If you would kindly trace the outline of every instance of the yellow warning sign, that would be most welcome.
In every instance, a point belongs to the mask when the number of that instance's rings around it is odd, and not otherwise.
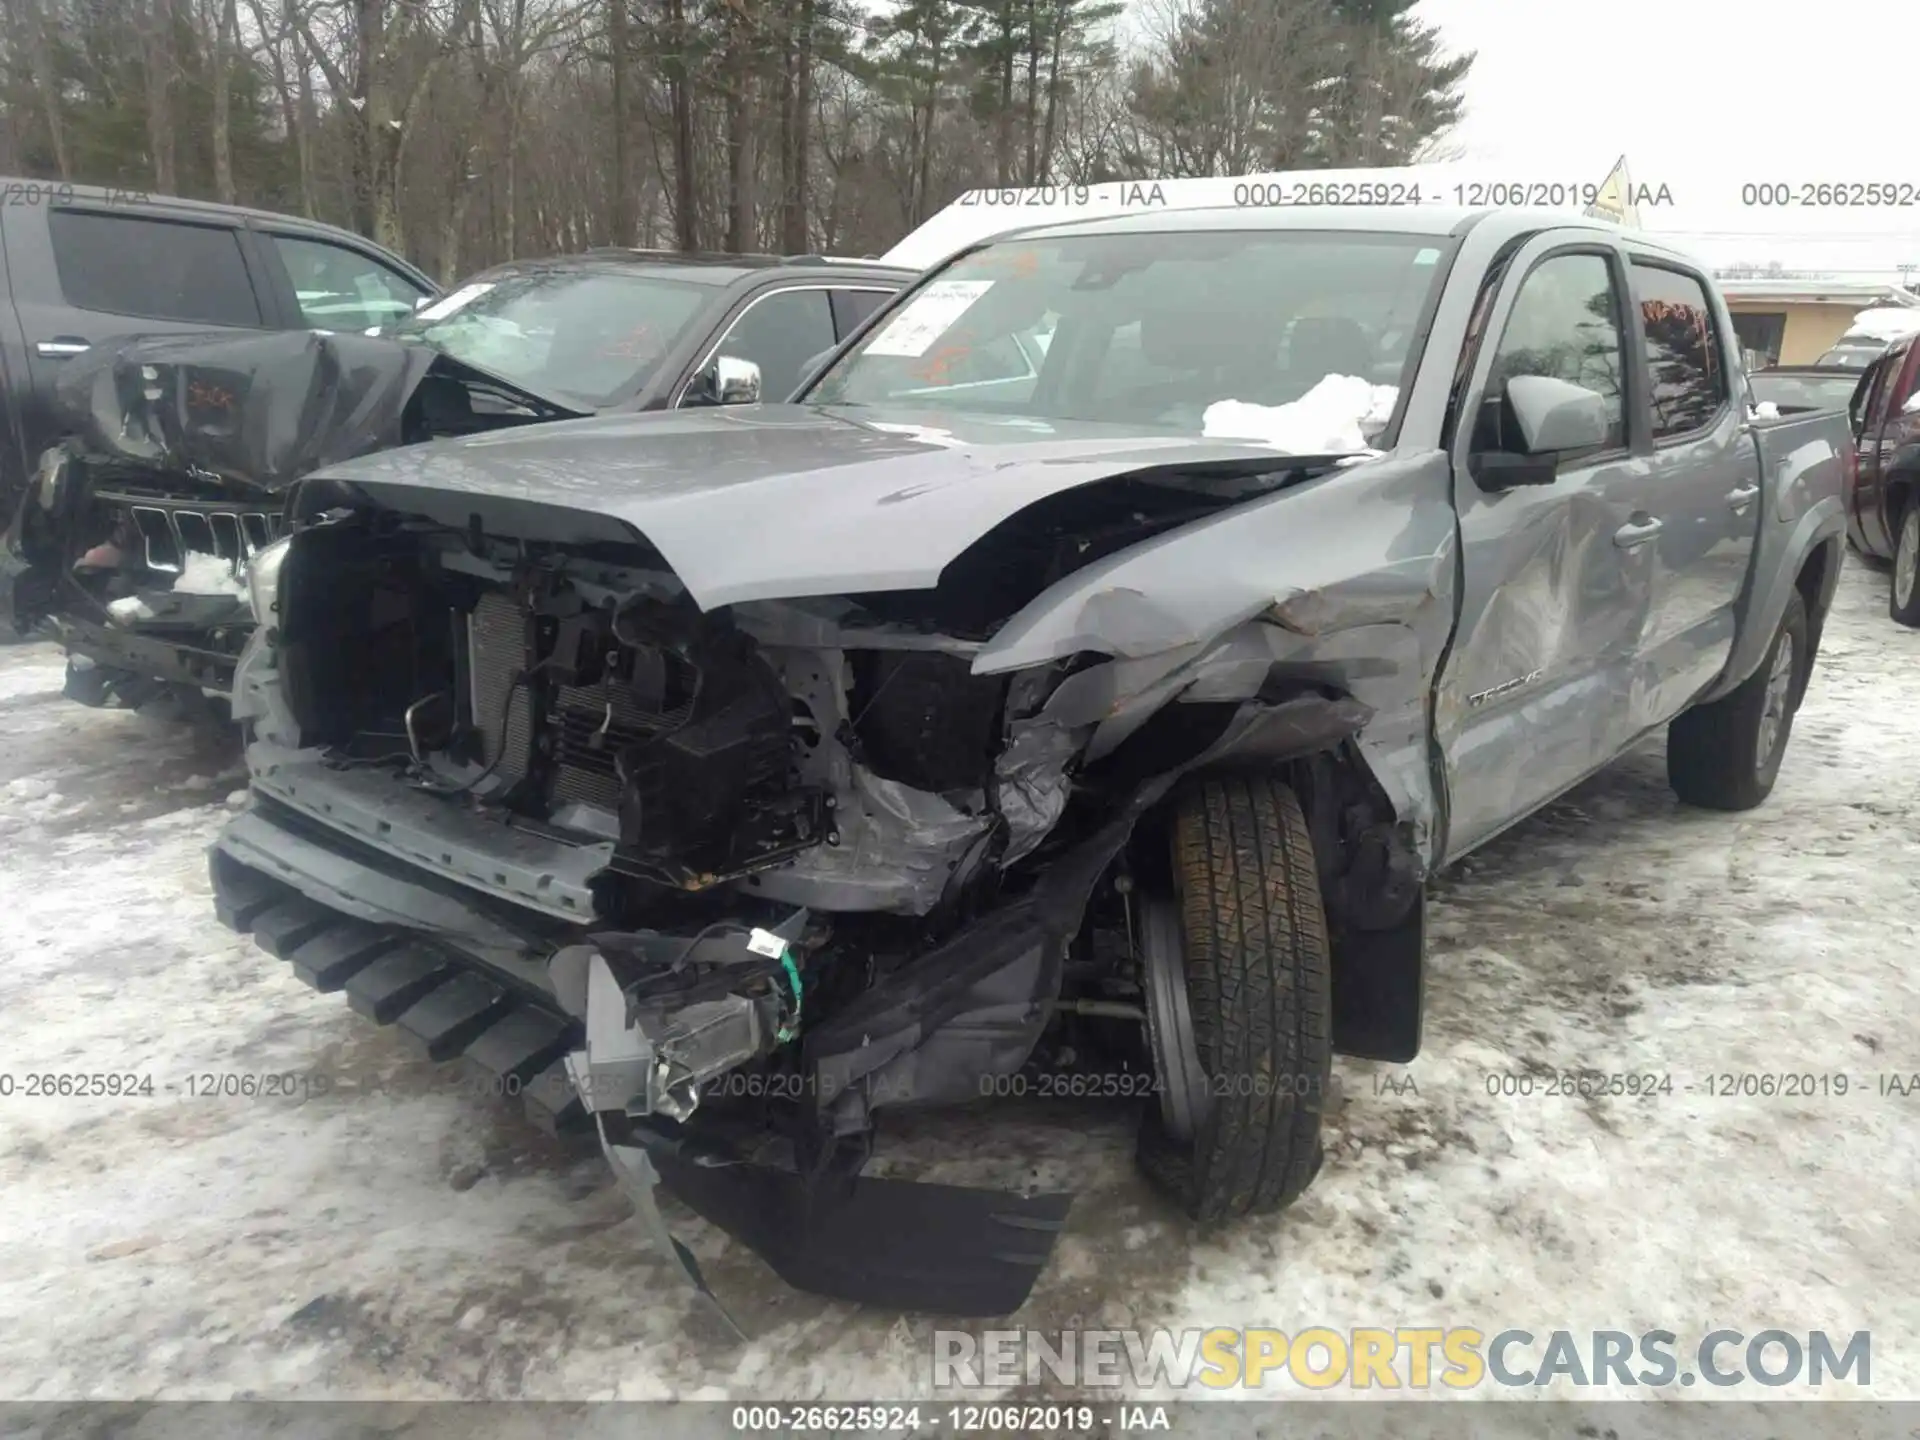
[[[1640,223],[1632,185],[1629,177],[1626,158],[1623,154],[1616,163],[1600,187],[1592,203],[1587,206],[1584,212],[1588,217],[1604,219],[1628,227],[1639,228]]]

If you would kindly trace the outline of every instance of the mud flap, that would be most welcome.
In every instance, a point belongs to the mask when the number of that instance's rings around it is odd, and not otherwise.
[[[635,1121],[626,1128],[670,1191],[707,1220],[747,1245],[793,1288],[875,1308],[982,1318],[1003,1317],[1021,1308],[1047,1263],[1072,1201],[1071,1192],[1024,1196],[1002,1191],[862,1176],[837,1169],[815,1178],[692,1147],[650,1123]],[[699,1283],[689,1255],[682,1263]]]
[[[1419,1053],[1423,1023],[1425,921],[1426,903],[1422,895],[1395,927],[1379,931],[1345,930],[1335,944],[1333,972],[1333,1050],[1339,1055],[1400,1064],[1410,1063]]]

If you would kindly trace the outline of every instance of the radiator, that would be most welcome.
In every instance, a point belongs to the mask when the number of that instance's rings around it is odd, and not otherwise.
[[[529,663],[529,617],[509,596],[488,592],[477,604],[468,622],[471,714],[483,743],[483,763],[494,767],[494,774],[515,781],[527,774],[532,754],[532,681],[513,684]]]
[[[692,716],[699,673],[683,658],[652,648],[629,648],[608,659],[619,671],[586,685],[557,684],[545,674],[515,688],[512,681],[531,661],[530,617],[507,596],[496,592],[483,595],[468,621],[470,696],[475,725],[482,738],[484,763],[495,766],[493,773],[510,781],[525,777],[532,766],[536,685],[546,699],[540,724],[552,750],[547,800],[556,807],[577,803],[617,812],[621,790],[615,756],[650,737],[678,730]]]

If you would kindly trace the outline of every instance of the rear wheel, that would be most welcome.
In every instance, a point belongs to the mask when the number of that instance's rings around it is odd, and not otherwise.
[[[1140,908],[1142,947],[1148,973],[1148,1030],[1163,1095],[1144,1114],[1137,1152],[1143,1172],[1196,1220],[1213,1221],[1282,1208],[1304,1191],[1321,1164],[1320,1128],[1331,1064],[1330,947],[1310,835],[1297,796],[1277,779],[1255,776],[1210,780],[1181,797],[1173,816],[1172,865],[1175,895],[1146,899]]]
[[[1747,680],[1719,700],[1684,711],[1669,725],[1667,763],[1669,782],[1681,801],[1706,808],[1737,811],[1759,806],[1773,788],[1790,734],[1792,720],[1804,687],[1802,669],[1811,663],[1808,620],[1803,597],[1794,592],[1770,648],[1757,669]]]
[[[1896,533],[1889,608],[1891,618],[1906,627],[1920,627],[1920,492],[1906,503]]]

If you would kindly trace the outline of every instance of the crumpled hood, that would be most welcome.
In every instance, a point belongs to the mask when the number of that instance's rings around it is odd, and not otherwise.
[[[61,427],[91,453],[155,468],[211,474],[275,492],[318,468],[402,443],[402,422],[409,403],[429,375],[479,383],[543,416],[579,414],[419,342],[320,331],[209,332],[148,337],[99,347],[66,363],[55,389]]]
[[[310,477],[359,485],[384,507],[458,513],[457,495],[496,497],[614,518],[654,545],[703,609],[754,600],[933,587],[947,564],[1003,520],[1052,494],[1101,480],[1144,472],[1262,473],[1290,467],[1285,453],[1263,444],[1138,432],[1102,425],[888,410],[777,405],[612,416],[503,431],[369,456]]]

